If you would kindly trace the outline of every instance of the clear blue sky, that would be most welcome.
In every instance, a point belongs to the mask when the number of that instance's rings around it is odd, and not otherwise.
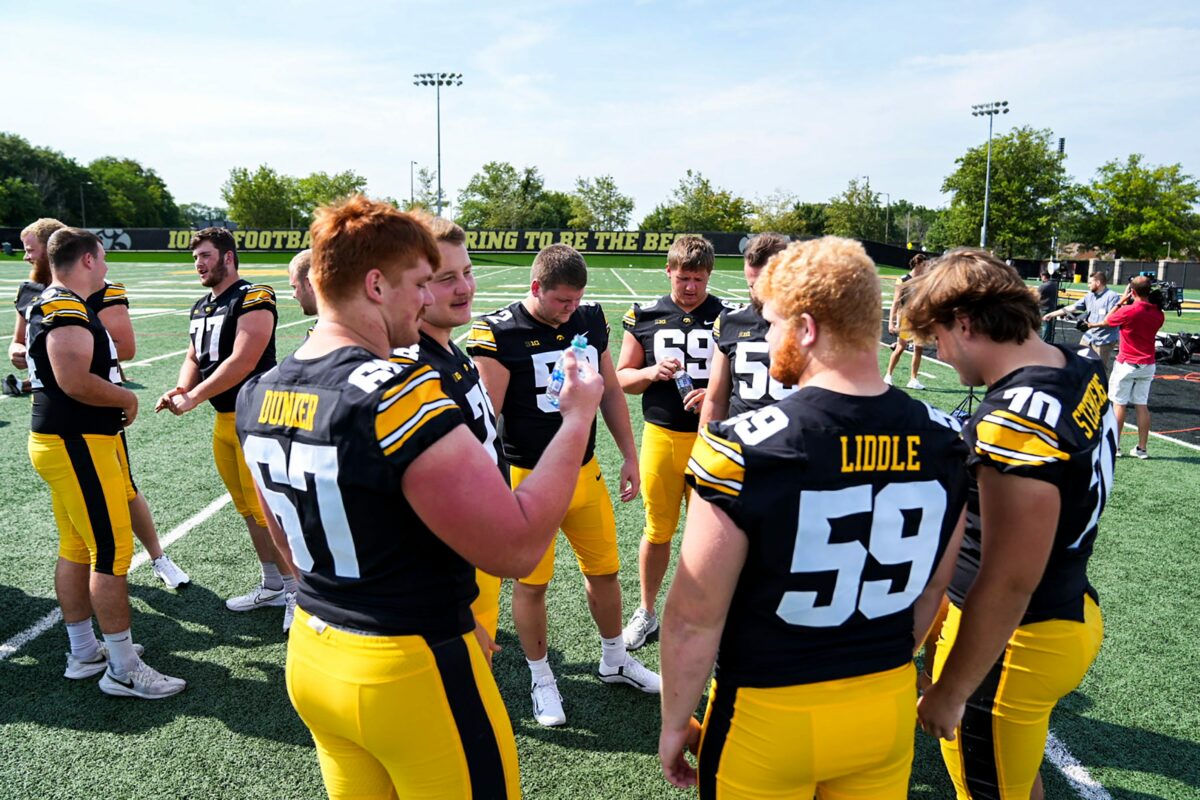
[[[443,92],[443,173],[451,200],[482,164],[493,159],[540,167],[549,187],[569,191],[577,177],[609,174],[638,202],[634,222],[668,195],[689,167],[748,199],[784,190],[807,200],[826,200],[856,176],[869,175],[872,188],[934,207],[946,201],[939,189],[958,155],[986,138],[986,121],[969,115],[972,103],[1006,99],[1013,112],[997,119],[997,131],[1028,124],[1066,137],[1069,172],[1085,180],[1105,161],[1141,151],[1153,163],[1181,163],[1189,174],[1200,174],[1200,2],[819,3],[815,2],[550,2],[462,3],[358,2],[231,3],[65,2],[46,4],[0,0],[3,37],[0,66],[9,99],[0,127],[85,162],[102,155],[130,156],[157,170],[179,202],[220,203],[219,188],[231,167],[267,164],[289,174],[351,169],[367,177],[370,194],[408,197],[410,159],[432,167],[436,157],[433,89],[412,86],[412,72],[443,70],[464,72],[464,86]]]

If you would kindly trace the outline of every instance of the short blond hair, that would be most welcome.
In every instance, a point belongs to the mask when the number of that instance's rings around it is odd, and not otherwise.
[[[755,292],[764,303],[771,302],[776,313],[789,324],[797,324],[805,312],[811,316],[819,329],[830,334],[834,351],[875,350],[880,332],[881,287],[876,267],[859,242],[841,237],[826,236],[818,239],[793,243],[770,260],[755,285]]]
[[[64,223],[54,218],[39,218],[22,229],[19,235],[22,239],[29,235],[34,235],[44,250],[47,246],[52,233],[67,227]],[[43,285],[49,284],[51,278],[48,255],[44,255],[40,263],[33,263],[28,280]]]
[[[675,239],[668,250],[667,259],[668,270],[700,271],[711,272],[715,262],[714,249],[712,243],[703,237],[695,234],[685,234]]]
[[[306,280],[312,263],[312,249],[310,248],[299,252],[290,260],[288,268],[290,274],[300,281]]]
[[[464,245],[466,241],[466,234],[462,227],[451,221],[442,217],[435,216],[425,220],[435,240],[440,243],[445,243],[452,246]]]

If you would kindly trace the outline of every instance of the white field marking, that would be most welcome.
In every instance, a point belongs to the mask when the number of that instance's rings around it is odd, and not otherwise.
[[[637,296],[637,294],[631,286],[619,273],[615,268],[610,269],[624,287],[625,286],[631,296]]]
[[[1045,750],[1046,758],[1058,768],[1080,797],[1086,800],[1112,800],[1112,796],[1069,751],[1066,747],[1051,731],[1047,738]]]
[[[61,609],[55,608],[30,627],[0,644],[0,662],[13,655],[62,620]],[[194,529],[208,520],[225,506],[231,502],[231,496],[226,493],[183,522],[160,540],[163,549],[185,536]],[[149,561],[149,554],[143,550],[132,558],[130,572]]]
[[[158,361],[169,358],[185,354],[189,351],[187,348],[163,354],[146,359],[122,364],[124,369],[147,366]],[[292,322],[277,326],[276,330],[302,324],[312,324],[312,320],[306,317]]]

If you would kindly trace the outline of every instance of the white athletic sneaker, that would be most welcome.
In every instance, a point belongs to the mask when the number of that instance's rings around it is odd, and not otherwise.
[[[907,388],[917,390],[923,390],[926,388],[916,377],[912,377],[907,383],[906,386]]]
[[[566,723],[566,718],[562,703],[562,698],[554,678],[551,677],[540,682],[534,681],[531,688],[531,695],[534,718],[539,724],[549,727],[560,726]]]
[[[67,656],[67,667],[64,673],[64,677],[75,680],[90,678],[104,671],[107,667],[108,651],[105,642],[99,640],[97,652],[89,659],[85,660],[76,658],[68,651]],[[135,643],[133,647],[136,654],[140,657],[144,651],[143,645]]]
[[[648,611],[639,607],[631,618],[629,622],[622,632],[622,636],[627,650],[635,650],[641,648],[646,642],[649,636],[656,633],[659,627],[657,617],[651,617]]]
[[[1149,458],[1148,452],[1144,449],[1138,446],[1136,446],[1130,450],[1130,455],[1139,459],[1145,460]]]
[[[295,613],[297,592],[294,591],[285,593],[285,609],[282,627],[283,632],[288,633],[292,625]]]
[[[284,607],[286,603],[285,592],[283,588],[275,589],[268,589],[261,583],[245,595],[229,598],[225,604],[228,610],[239,612],[250,611],[265,607]]]
[[[893,378],[891,374],[885,374],[883,378],[884,382],[889,386],[893,385]]]
[[[191,582],[189,575],[176,565],[166,553],[151,561],[153,574],[164,583],[167,588],[174,589]]]
[[[623,683],[648,693],[659,693],[661,688],[661,680],[658,674],[648,669],[635,658],[627,652],[625,663],[615,668],[610,668],[601,660],[598,670],[598,676],[604,683]]]
[[[174,695],[184,690],[187,684],[185,680],[161,674],[143,661],[139,660],[138,665],[125,676],[119,677],[114,674],[110,666],[99,682],[99,688],[106,694],[114,696],[125,696],[146,699],[160,699]]]

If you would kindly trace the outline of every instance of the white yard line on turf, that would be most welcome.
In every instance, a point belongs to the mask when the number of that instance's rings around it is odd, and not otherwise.
[[[163,354],[146,359],[122,364],[122,368],[129,368],[147,366],[155,362],[188,353],[188,348]],[[276,330],[302,324],[313,324],[314,320],[306,317],[292,322],[277,326]],[[175,313],[188,313],[186,312],[172,312]]]
[[[631,296],[637,297],[637,294],[631,286],[619,273],[615,268],[610,269],[616,278],[623,284],[629,292]]]
[[[1087,769],[1075,758],[1053,732],[1049,732],[1046,744],[1045,753],[1047,759],[1056,766],[1083,800],[1112,800],[1111,794],[1091,776]]]
[[[55,608],[32,626],[0,644],[0,662],[13,655],[62,620],[60,609]],[[212,517],[231,501],[231,496],[226,493],[183,522],[160,540],[162,547],[166,547],[182,538]],[[143,550],[132,558],[130,572],[149,561],[148,553]]]

